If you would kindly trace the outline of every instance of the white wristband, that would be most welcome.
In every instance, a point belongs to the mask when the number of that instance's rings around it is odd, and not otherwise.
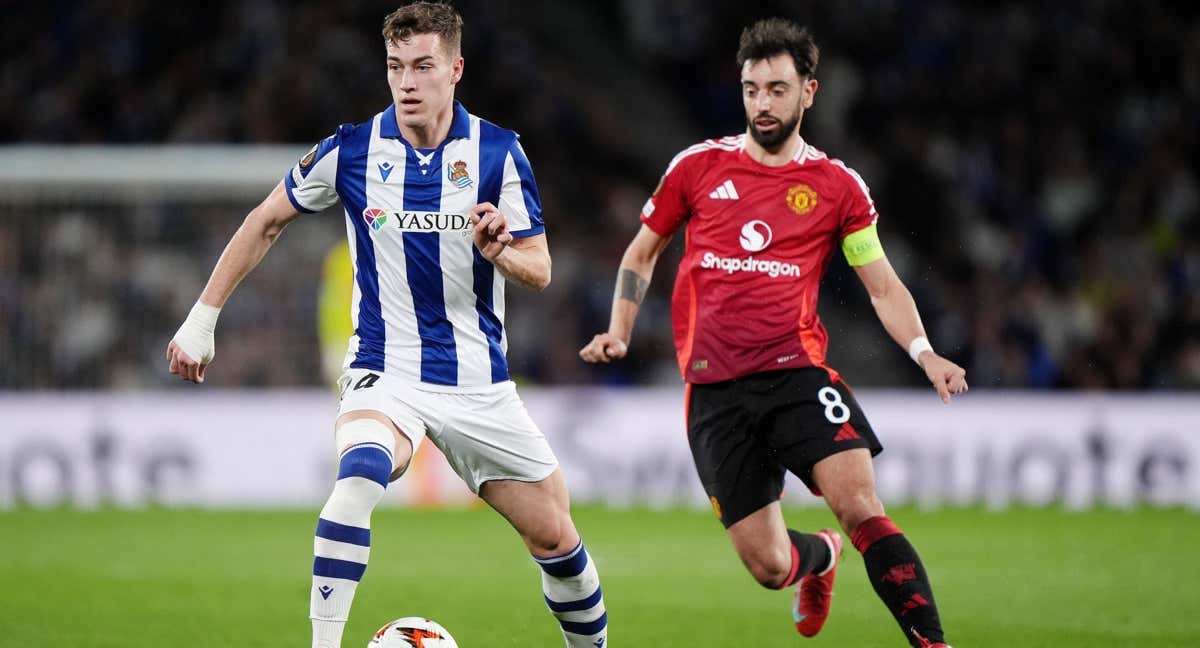
[[[190,311],[188,316],[175,335],[174,340],[181,350],[194,360],[204,364],[210,363],[215,354],[214,336],[217,319],[221,309],[197,301]]]
[[[919,357],[922,352],[927,351],[934,352],[933,348],[930,343],[927,337],[923,336],[919,336],[911,341],[908,347],[908,352],[912,360],[920,366]]]

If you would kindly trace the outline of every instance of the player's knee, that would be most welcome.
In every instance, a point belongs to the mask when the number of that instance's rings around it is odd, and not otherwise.
[[[338,478],[343,479],[347,477],[362,477],[386,486],[391,470],[391,460],[384,452],[378,449],[371,449],[356,447],[348,451],[339,462],[339,471]]]
[[[779,589],[786,580],[789,574],[791,565],[781,560],[772,553],[757,552],[743,557],[743,562],[750,574],[759,584],[768,589]]]
[[[530,549],[541,555],[553,555],[573,549],[576,541],[570,531],[573,527],[568,516],[560,514],[545,516],[541,522],[530,529],[524,534],[526,542]]]
[[[565,535],[558,526],[549,525],[536,530],[531,534],[527,535],[526,539],[531,549],[545,555],[554,555],[572,549],[565,540]]]
[[[841,526],[846,533],[852,535],[857,529],[860,524],[868,519],[884,514],[884,509],[881,502],[873,491],[854,494],[839,501],[837,508],[834,512],[838,519]]]
[[[788,575],[789,571],[776,565],[761,565],[750,569],[752,575],[759,584],[765,588],[775,590],[781,588]]]

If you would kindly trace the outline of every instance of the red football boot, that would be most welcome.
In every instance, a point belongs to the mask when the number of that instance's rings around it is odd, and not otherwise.
[[[953,648],[948,644],[940,642],[936,643],[930,641],[921,636],[914,628],[911,631],[918,641],[917,648]]]
[[[823,572],[807,574],[797,583],[793,599],[792,610],[797,632],[806,637],[812,637],[819,633],[827,619],[831,608],[834,581],[843,546],[843,541],[838,531],[823,529],[816,534],[824,540],[830,549],[832,558],[829,566]]]

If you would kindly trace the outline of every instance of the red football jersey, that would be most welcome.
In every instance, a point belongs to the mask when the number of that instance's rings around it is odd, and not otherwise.
[[[672,307],[675,343],[681,373],[688,383],[712,383],[768,370],[824,365],[828,336],[817,314],[819,282],[844,237],[873,224],[878,217],[866,185],[856,172],[804,142],[794,159],[781,166],[766,166],[751,158],[744,150],[744,135],[702,142],[681,152],[672,160],[657,190],[644,207],[641,221],[660,236],[669,237],[685,222],[686,250],[677,272]]]

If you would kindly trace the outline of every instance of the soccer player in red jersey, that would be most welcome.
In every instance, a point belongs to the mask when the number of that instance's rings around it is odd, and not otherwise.
[[[885,329],[918,363],[944,402],[967,389],[964,369],[933,352],[911,295],[886,259],[876,232],[877,213],[864,181],[853,170],[802,140],[798,124],[816,96],[818,49],[806,29],[780,18],[758,22],[742,33],[738,54],[747,124],[746,134],[702,142],[676,155],[642,213],[643,225],[623,255],[608,331],[597,335],[579,354],[587,362],[606,362],[626,356],[634,322],[658,257],[678,228],[685,231],[687,249],[678,270],[673,297],[673,322],[679,366],[687,385],[688,439],[701,481],[741,560],[759,583],[775,590],[795,585],[793,615],[799,633],[814,636],[826,621],[843,538],[834,529],[807,534],[786,528],[779,503],[785,470],[793,472],[825,500],[863,557],[870,581],[913,647],[946,646],[929,579],[914,548],[887,515],[875,492],[872,459],[882,448],[848,386],[825,361],[828,337],[816,311],[820,279],[838,246],[859,276]]]

